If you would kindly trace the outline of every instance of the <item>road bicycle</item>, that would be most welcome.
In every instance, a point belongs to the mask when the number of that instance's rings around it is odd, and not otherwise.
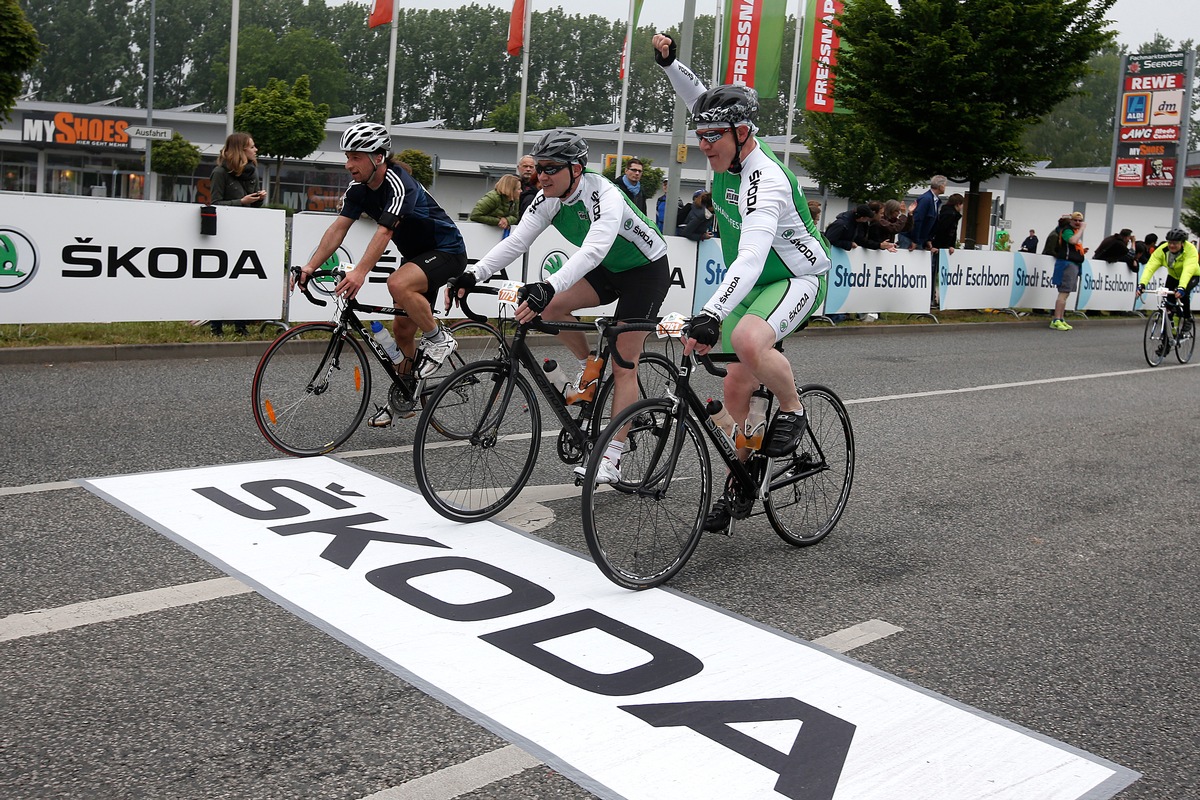
[[[443,378],[465,363],[467,358],[496,358],[507,348],[501,333],[485,321],[465,320],[447,327],[459,343],[459,350],[452,354],[433,376],[420,380],[399,371],[359,313],[405,315],[400,309],[335,298],[339,311],[334,322],[308,322],[291,327],[275,339],[264,352],[255,370],[251,389],[254,418],[261,433],[274,447],[292,456],[313,456],[329,453],[347,441],[362,422],[371,400],[372,378],[368,354],[372,355],[389,380],[388,402],[394,417],[411,416],[418,402],[425,403]],[[328,303],[310,293],[310,286],[329,297],[346,270],[342,268],[316,270],[301,290],[310,302],[324,307]],[[299,268],[292,268],[292,273],[298,280]]]
[[[1153,367],[1158,366],[1174,348],[1177,360],[1182,364],[1189,363],[1195,347],[1195,329],[1193,316],[1184,313],[1182,303],[1175,298],[1175,290],[1159,287],[1148,291],[1160,296],[1158,309],[1154,311],[1146,322],[1143,344],[1146,361]]]
[[[728,469],[722,492],[732,516],[726,535],[732,535],[735,522],[765,513],[777,535],[793,546],[810,546],[823,540],[840,520],[852,488],[855,459],[853,430],[845,405],[831,389],[813,383],[798,387],[809,426],[794,453],[773,459],[754,449],[744,461],[739,460],[734,440],[717,425],[690,381],[698,362],[712,375],[724,378],[725,370],[708,357],[681,356],[666,396],[637,402],[616,415],[594,446],[593,453],[602,454],[616,431],[628,424],[627,448],[620,462],[621,482],[611,489],[593,482],[601,459],[592,457],[583,484],[583,529],[590,553],[603,574],[621,587],[638,590],[658,586],[676,575],[696,549],[711,502],[713,475],[707,439]],[[768,391],[768,421],[775,401]],[[762,500],[763,510],[755,513],[755,503]]]
[[[514,329],[509,347],[492,361],[477,361],[462,367],[441,382],[426,402],[414,433],[413,453],[416,482],[427,502],[441,515],[454,521],[469,522],[489,518],[512,503],[531,478],[543,437],[541,408],[536,397],[539,392],[560,424],[556,437],[556,454],[565,465],[583,464],[607,422],[616,380],[606,370],[610,355],[615,353],[614,339],[626,326],[603,317],[593,322],[549,322],[539,317]],[[534,331],[555,334],[562,331],[609,331],[612,336],[599,335],[596,352],[601,363],[592,400],[569,405],[560,389],[553,386],[526,339]],[[639,397],[651,397],[664,392],[674,377],[674,364],[660,353],[642,352],[638,366]],[[469,319],[481,319],[469,309],[470,294],[497,294],[503,304],[515,306],[518,284],[511,283],[501,287],[475,286],[459,303]]]

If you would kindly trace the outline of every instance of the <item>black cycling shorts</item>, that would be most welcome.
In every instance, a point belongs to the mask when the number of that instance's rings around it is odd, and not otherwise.
[[[614,316],[618,320],[656,318],[670,285],[670,270],[667,257],[663,256],[654,262],[621,272],[612,272],[602,266],[593,269],[585,275],[585,279],[592,287],[599,298],[599,305],[606,305],[616,300],[617,304]]]
[[[426,276],[428,285],[427,289],[423,294],[430,303],[431,307],[435,307],[442,288],[453,277],[460,275],[467,266],[468,258],[466,253],[454,253],[443,251],[428,251],[410,259],[406,259],[404,263],[415,263]]]

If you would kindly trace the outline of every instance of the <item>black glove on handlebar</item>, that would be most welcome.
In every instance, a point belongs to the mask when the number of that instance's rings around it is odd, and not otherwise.
[[[457,293],[460,288],[469,291],[477,285],[477,277],[473,271],[469,270],[465,270],[461,273],[451,278],[447,282],[452,297],[457,297]]]
[[[690,319],[684,331],[684,337],[694,339],[698,344],[712,346],[716,345],[720,338],[721,321],[714,316],[706,312],[701,312]]]
[[[536,313],[541,313],[552,299],[555,293],[554,287],[548,282],[540,282],[523,285],[518,291],[517,296],[518,304],[524,301],[528,308]]]
[[[658,48],[654,48],[654,55],[656,63],[663,67],[670,66],[676,60],[677,54],[677,45],[672,38],[669,47],[668,55],[664,58]]]

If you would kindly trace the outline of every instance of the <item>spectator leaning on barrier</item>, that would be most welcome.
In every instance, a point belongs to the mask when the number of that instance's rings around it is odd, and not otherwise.
[[[1143,240],[1135,242],[1134,248],[1136,260],[1138,264],[1142,265],[1146,264],[1157,245],[1158,239],[1157,234],[1151,233],[1145,236]]]
[[[868,235],[871,240],[882,242],[887,241],[896,242],[899,235],[911,229],[911,219],[903,202],[895,199],[884,201],[870,225]]]
[[[699,242],[713,237],[712,227],[713,211],[711,193],[698,189],[693,196],[693,204],[688,213],[684,226],[684,236],[690,240]]]
[[[1132,272],[1137,272],[1137,261],[1133,247],[1133,235],[1131,229],[1123,229],[1118,232],[1105,237],[1095,249],[1093,253],[1092,259],[1109,263],[1124,263]]]
[[[859,204],[855,209],[840,213],[825,231],[825,236],[830,245],[848,251],[860,246],[869,249],[882,249],[894,252],[897,246],[892,242],[872,239],[870,235],[871,224],[877,215],[868,204]]]
[[[913,214],[913,226],[908,249],[931,249],[930,241],[935,223],[941,206],[941,196],[945,190],[947,178],[941,175],[934,175],[930,181],[930,188],[918,198]]]
[[[1055,256],[1055,263],[1052,282],[1059,290],[1050,327],[1058,331],[1068,331],[1073,328],[1064,321],[1067,297],[1078,289],[1080,270],[1086,251],[1082,244],[1082,237],[1086,226],[1082,212],[1073,212],[1070,216],[1068,224],[1062,228],[1057,240]]]
[[[935,253],[942,249],[947,249],[950,254],[954,253],[958,240],[959,225],[962,219],[963,195],[956,193],[951,195],[943,202],[931,236],[931,245]]]
[[[494,188],[483,195],[474,207],[469,216],[470,221],[498,227],[505,231],[517,223],[521,186],[520,179],[514,175],[504,175],[499,178]]]
[[[211,175],[210,204],[217,205],[262,208],[267,192],[260,188],[260,180],[256,173],[257,159],[257,148],[251,136],[244,132],[235,132],[228,135],[218,158],[218,163]],[[213,336],[223,336],[225,320],[212,320],[209,325]],[[246,320],[234,320],[235,332],[243,336],[248,334]]]
[[[1039,239],[1034,229],[1030,229],[1029,234],[1022,243],[1019,249],[1020,252],[1037,253]]]

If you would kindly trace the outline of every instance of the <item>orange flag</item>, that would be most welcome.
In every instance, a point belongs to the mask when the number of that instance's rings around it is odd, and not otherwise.
[[[391,23],[393,15],[394,4],[394,0],[375,0],[374,7],[370,14],[368,22],[369,28],[373,28]]]
[[[518,56],[524,44],[524,28],[525,6],[526,0],[514,0],[513,8],[510,19],[507,47],[507,53],[511,56]]]

